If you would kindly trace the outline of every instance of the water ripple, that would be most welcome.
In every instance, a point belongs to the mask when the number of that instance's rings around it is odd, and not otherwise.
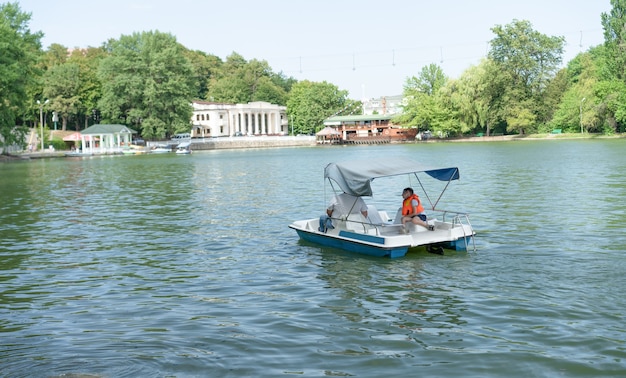
[[[621,200],[626,184],[618,173],[624,165],[623,141],[566,141],[555,143],[430,144],[205,152],[187,156],[146,156],[34,161],[0,166],[3,181],[0,185],[0,371],[7,376],[107,377],[162,376],[372,376],[384,371],[394,375],[461,376],[620,376],[625,374],[624,279],[626,239],[621,226],[626,207]],[[321,171],[329,161],[387,155],[461,166],[461,188],[449,192],[444,199],[447,208],[461,207],[469,211],[478,233],[476,252],[434,255],[418,250],[399,260],[373,259],[299,241],[287,225],[297,218],[317,216],[324,207]],[[372,199],[388,208],[398,207],[399,196],[386,189]],[[394,186],[415,185],[398,179]]]

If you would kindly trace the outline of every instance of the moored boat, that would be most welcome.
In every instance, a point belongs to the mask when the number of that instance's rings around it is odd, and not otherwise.
[[[172,152],[172,148],[170,146],[166,145],[157,145],[152,148],[151,148],[149,152],[152,153],[168,153]]]
[[[67,157],[85,157],[92,156],[95,154],[88,152],[83,152],[80,150],[73,150],[75,151],[66,152],[64,155]]]
[[[191,143],[189,142],[183,142],[178,145],[176,149],[176,154],[183,155],[190,154],[192,153],[191,148]]]
[[[146,149],[142,146],[131,145],[127,147],[122,149],[122,153],[125,155],[134,155],[146,153]]]
[[[437,168],[427,167],[414,162],[401,160],[379,160],[371,162],[355,161],[329,164],[325,167],[324,174],[325,183],[331,186],[335,193],[343,193],[355,199],[349,206],[354,207],[360,197],[373,197],[371,182],[375,179],[407,175],[418,183],[430,205],[428,209],[428,228],[413,224],[406,229],[401,223],[401,214],[399,209],[392,218],[387,211],[379,211],[374,204],[367,205],[367,218],[358,212],[348,211],[344,214],[332,214],[330,227],[325,227],[321,218],[315,218],[296,221],[288,226],[295,230],[301,239],[318,244],[374,256],[402,257],[412,248],[423,246],[430,252],[443,254],[443,248],[461,251],[467,249],[471,243],[475,250],[474,238],[475,234],[469,220],[469,214],[455,211],[441,210],[437,208],[439,201],[451,182],[460,179],[458,167]],[[443,183],[436,201],[432,202],[424,186],[429,178]]]

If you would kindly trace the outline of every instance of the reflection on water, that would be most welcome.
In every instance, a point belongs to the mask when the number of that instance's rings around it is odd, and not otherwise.
[[[88,375],[99,376],[372,376],[373,371],[414,376],[417,368],[426,376],[517,376],[609,376],[625,375],[622,318],[626,240],[623,231],[625,182],[619,173],[626,162],[623,140],[557,141],[268,149],[203,152],[187,156],[155,155],[45,160],[0,165],[0,372],[12,377]],[[461,181],[444,195],[442,207],[468,211],[478,232],[476,252],[433,255],[419,250],[398,261],[366,257],[302,242],[287,226],[293,220],[318,216],[325,206],[322,173],[327,162],[354,158],[371,159],[384,156],[460,167]],[[416,184],[399,178],[387,188],[375,181],[373,202],[380,208],[397,209],[401,187]]]

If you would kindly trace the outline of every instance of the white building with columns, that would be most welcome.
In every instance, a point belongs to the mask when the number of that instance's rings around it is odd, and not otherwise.
[[[229,104],[212,102],[194,101],[193,106],[192,126],[191,136],[195,138],[246,135],[288,135],[288,122],[286,112],[286,106],[281,106],[265,102],[250,102],[246,104]]]

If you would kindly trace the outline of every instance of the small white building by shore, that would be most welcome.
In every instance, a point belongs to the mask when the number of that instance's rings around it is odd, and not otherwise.
[[[253,135],[288,135],[288,122],[286,112],[286,107],[265,102],[250,102],[246,104],[232,104],[198,101],[192,103],[193,109],[191,138],[204,138],[228,136]]]
[[[123,148],[131,145],[132,135],[138,133],[124,125],[118,124],[95,124],[80,132],[81,148],[83,154],[110,154],[121,153]]]

